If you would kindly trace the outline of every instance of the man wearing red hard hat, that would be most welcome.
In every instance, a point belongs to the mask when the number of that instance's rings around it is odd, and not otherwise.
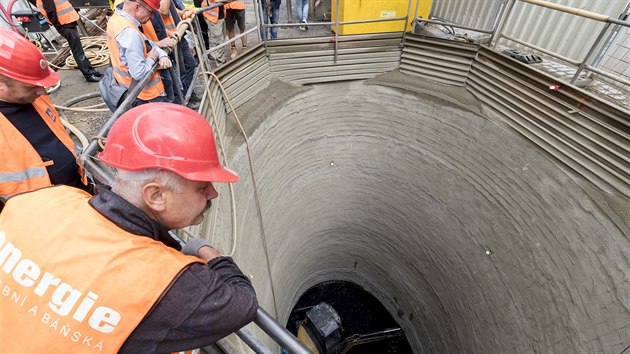
[[[114,14],[110,18],[107,25],[107,43],[112,65],[113,75],[118,83],[129,88],[136,82],[147,76],[155,63],[159,62],[160,68],[170,68],[172,64],[166,52],[159,48],[157,44],[148,39],[138,28],[149,21],[154,11],[159,9],[159,0],[125,0],[121,9],[116,6]],[[158,73],[153,73],[151,78],[134,102],[134,106],[150,102],[170,102],[165,93],[164,85]]]
[[[222,256],[203,239],[191,238],[180,254],[180,245],[167,231],[200,223],[213,198],[218,196],[213,184],[236,182],[239,177],[219,163],[211,126],[199,114],[187,107],[170,103],[151,103],[134,108],[124,113],[112,127],[99,159],[116,170],[117,176],[110,190],[101,190],[94,196],[73,187],[56,186],[18,195],[9,199],[0,218],[0,253],[5,261],[0,276],[4,288],[21,296],[17,301],[0,301],[0,341],[3,352],[117,353],[169,353],[204,347],[237,330],[253,320],[258,306],[254,289],[250,281],[230,258]]]
[[[12,195],[56,184],[64,184],[86,189],[87,182],[76,158],[79,151],[62,124],[60,117],[46,93],[45,87],[54,86],[59,80],[58,75],[50,68],[41,52],[28,40],[16,32],[0,28],[0,211],[5,199]]]

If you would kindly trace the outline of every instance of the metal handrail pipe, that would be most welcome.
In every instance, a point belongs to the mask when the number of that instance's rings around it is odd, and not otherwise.
[[[387,22],[404,20],[407,18],[405,17],[392,17],[394,18],[378,19],[361,20],[349,21],[340,21],[339,24],[342,25],[360,24],[365,23]],[[400,31],[396,31],[394,32],[398,32]]]
[[[593,72],[606,77],[612,80],[620,83],[624,85],[630,86],[630,80],[623,79],[623,78],[618,75],[614,76],[613,75],[595,67],[590,65],[585,65],[585,69],[589,71]]]
[[[612,19],[607,15],[605,15],[581,9],[559,4],[552,3],[548,1],[538,0],[519,0],[519,1],[532,4],[543,7],[563,12],[568,13],[587,18],[602,22],[610,22],[627,26],[630,26],[630,23],[622,21],[620,23],[612,22],[616,19]]]
[[[112,185],[114,181],[114,176],[109,172],[103,169],[93,160],[89,158],[85,160],[84,159],[83,164],[85,168],[92,176],[96,180],[102,184],[108,185]]]
[[[261,307],[258,308],[254,322],[257,325],[275,341],[279,344],[291,354],[312,354],[299,340],[285,328],[279,325],[279,323],[268,313]]]
[[[571,64],[578,66],[582,63],[575,60],[561,55],[547,50],[543,48],[534,45],[520,40],[510,36],[503,34],[502,37],[509,40],[530,48],[546,54],[554,57]]]
[[[246,328],[241,328],[234,333],[257,354],[274,354],[274,352],[269,349],[263,344],[250,332]]]
[[[233,42],[234,42],[242,37],[247,35],[253,32],[259,31],[259,27],[254,27],[244,32],[239,34],[225,42],[213,47],[212,47],[207,50],[208,52],[212,52],[216,50],[218,50]]]
[[[564,5],[552,3],[548,1],[538,0],[518,0],[520,1],[556,10],[595,20],[597,21],[610,23],[619,25],[627,27],[630,27],[630,22],[619,19],[611,18],[610,16],[589,11]]]
[[[127,96],[112,115],[103,125],[97,134],[97,137],[105,137],[113,125],[120,116],[129,109],[139,94],[150,80],[158,68],[159,62],[155,62],[149,72],[128,92]],[[80,157],[80,161],[84,163],[87,156],[92,156],[97,152],[98,144],[97,140],[93,139],[88,146],[83,152]]]
[[[469,30],[482,33],[491,34],[495,31],[492,30],[481,29],[479,28],[473,27],[456,24],[450,23],[446,23],[442,21],[441,21],[426,19],[420,17],[416,17],[415,21],[418,22],[426,22],[435,24],[446,25],[452,27],[468,30]]]
[[[265,28],[278,27],[297,27],[305,25],[312,26],[325,26],[334,25],[334,22],[317,22],[313,23],[288,23],[268,24],[263,24],[261,25]]]

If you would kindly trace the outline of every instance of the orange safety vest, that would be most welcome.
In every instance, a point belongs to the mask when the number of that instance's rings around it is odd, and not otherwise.
[[[154,42],[158,42],[159,40],[156,33],[153,25],[150,21],[145,22],[147,23],[142,24],[142,31],[147,38]]]
[[[132,82],[132,78],[126,65],[123,64],[120,55],[120,50],[116,38],[124,29],[131,28],[137,32],[137,34],[143,38],[143,43],[146,36],[138,30],[138,28],[126,18],[116,13],[114,13],[110,18],[107,25],[107,42],[114,76],[117,82],[130,88]],[[164,87],[161,79],[157,71],[152,77],[143,90],[139,93],[138,98],[147,101],[160,96],[164,91]],[[144,54],[146,58],[148,52],[146,46],[144,46]]]
[[[174,19],[170,13],[170,9],[168,15],[164,15],[160,14],[165,27],[165,29],[167,36],[176,31],[177,28]]]
[[[240,10],[245,10],[246,8],[246,7],[245,3],[238,1],[231,1],[233,2],[226,3],[224,7],[227,11],[227,9]]]
[[[218,13],[219,8],[217,7],[204,12],[203,13],[204,18],[211,22],[215,24],[218,23],[218,17],[219,11]],[[203,0],[201,4],[203,6],[201,7],[206,7],[210,6],[210,2],[212,4],[216,4],[216,1],[212,0]]]
[[[0,112],[0,162],[0,200],[4,200],[12,195],[33,190],[52,185],[46,167],[52,165],[54,161],[44,162],[41,157],[29,142],[15,126]],[[59,116],[48,96],[44,95],[36,99],[33,105],[41,118],[60,141],[77,157],[79,150],[65,129]],[[78,173],[82,176],[82,182],[87,185],[87,179],[80,166]]]
[[[115,353],[161,298],[175,278],[192,263],[204,263],[201,259],[183,254],[153,239],[132,234],[121,229],[89,205],[90,194],[69,186],[57,186],[15,196],[8,200],[0,217],[0,277],[3,295],[0,299],[0,341],[3,353]]]
[[[61,25],[68,24],[79,20],[79,16],[71,4],[68,0],[55,0],[54,2],[56,9],[57,19]],[[51,21],[49,20],[45,9],[44,8],[42,0],[37,0],[36,2],[38,9],[48,23],[52,25]]]

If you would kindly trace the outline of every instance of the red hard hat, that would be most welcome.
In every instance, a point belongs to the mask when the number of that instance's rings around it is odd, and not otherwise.
[[[147,4],[154,10],[159,11],[160,5],[160,0],[139,0],[144,2]]]
[[[44,87],[54,86],[59,80],[58,74],[49,67],[47,62],[43,55],[35,45],[21,35],[13,31],[4,28],[0,28],[0,74],[15,80],[29,84]]]
[[[202,116],[192,109],[180,105],[169,103],[149,103],[134,108],[126,112],[115,122],[110,131],[103,151],[98,156],[101,161],[113,167],[125,170],[132,171],[157,168],[173,172],[188,180],[214,182],[236,182],[239,178],[237,174],[223,167],[219,161],[212,129]]]

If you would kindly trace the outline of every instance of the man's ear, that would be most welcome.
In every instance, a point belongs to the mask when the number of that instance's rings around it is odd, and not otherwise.
[[[166,199],[165,188],[161,184],[154,182],[150,182],[143,187],[142,194],[145,205],[149,208],[155,211],[160,212],[165,209]]]

